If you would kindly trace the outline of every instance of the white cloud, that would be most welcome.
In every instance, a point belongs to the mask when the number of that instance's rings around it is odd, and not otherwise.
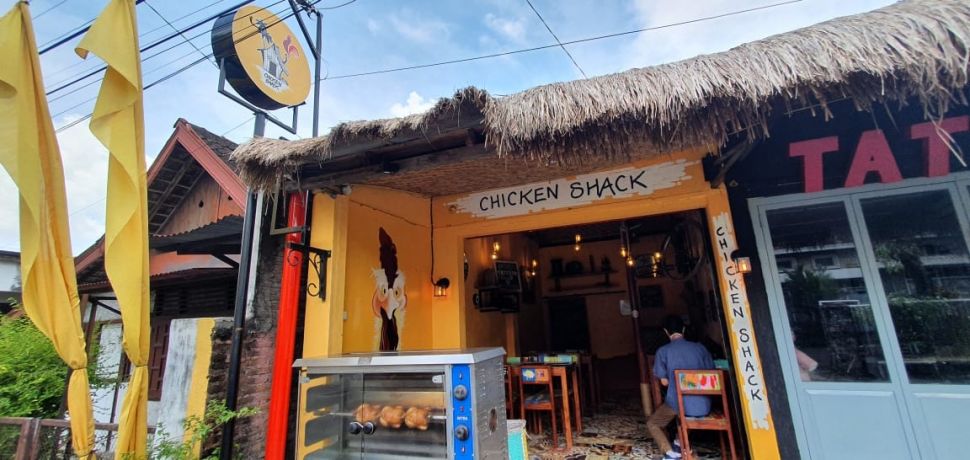
[[[686,59],[697,55],[723,51],[741,44],[810,25],[835,17],[863,12],[891,3],[889,0],[871,0],[848,2],[841,0],[819,0],[811,2],[797,3],[645,32],[638,35],[626,51],[627,58],[625,67],[641,67]],[[762,0],[699,0],[678,3],[676,8],[670,8],[667,3],[650,0],[635,0],[632,7],[634,16],[641,27],[656,27],[709,17],[765,5]]]
[[[108,158],[106,150],[89,132],[86,121],[57,135],[61,151],[73,252],[77,254],[86,248],[103,233],[104,217],[104,202]],[[19,202],[17,190],[12,180],[5,174],[1,174],[0,180],[0,212],[9,218],[0,220],[0,248],[15,250],[19,247],[19,227],[18,210]],[[64,118],[62,122],[68,122],[78,119],[77,115]]]
[[[526,36],[526,29],[524,19],[520,18],[514,20],[496,16],[492,13],[487,13],[484,18],[484,22],[489,29],[512,41],[519,43],[524,43]]]
[[[426,18],[419,18],[409,12],[405,12],[401,15],[390,15],[389,20],[397,32],[406,38],[418,42],[425,43],[442,42],[447,40],[450,35],[450,28],[447,24],[438,20]]]
[[[394,103],[389,109],[392,116],[397,117],[402,117],[408,115],[424,112],[433,107],[436,102],[435,100],[427,100],[415,91],[411,91],[407,99],[406,104]]]
[[[372,33],[376,33],[380,31],[381,29],[381,23],[371,18],[368,18],[366,23],[368,30]]]

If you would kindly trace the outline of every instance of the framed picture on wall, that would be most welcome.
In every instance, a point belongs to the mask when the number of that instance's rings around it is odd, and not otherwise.
[[[496,285],[499,289],[520,292],[522,291],[521,280],[518,263],[511,261],[495,261],[494,265],[496,276]]]
[[[662,286],[658,285],[642,285],[638,287],[638,292],[641,309],[661,309],[664,307],[664,303]]]

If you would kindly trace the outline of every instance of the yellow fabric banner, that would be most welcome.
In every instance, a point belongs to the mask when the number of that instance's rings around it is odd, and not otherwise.
[[[27,4],[19,1],[0,21],[0,62],[8,63],[0,66],[0,111],[6,118],[0,125],[0,162],[16,183],[20,194],[21,273],[23,307],[28,317],[51,341],[58,354],[73,371],[68,386],[67,402],[70,418],[74,450],[80,459],[93,459],[94,427],[87,369],[87,360],[68,224],[62,162],[46,99],[34,33]]]
[[[116,453],[118,459],[131,455],[141,458],[146,454],[149,339],[149,274],[146,171],[144,151],[144,123],[141,67],[135,5],[134,0],[111,0],[79,44],[76,51],[83,59],[91,51],[108,65],[90,123],[91,131],[109,151],[105,236],[105,269],[120,308],[123,325],[123,347],[135,369],[123,402],[119,422],[118,443]]]

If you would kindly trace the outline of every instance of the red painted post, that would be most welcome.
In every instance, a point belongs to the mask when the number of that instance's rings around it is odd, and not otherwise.
[[[292,366],[294,353],[299,304],[301,293],[301,271],[303,256],[300,252],[286,247],[283,252],[282,277],[280,287],[277,330],[268,418],[268,428],[266,440],[265,460],[282,460],[285,455],[290,394],[293,371]],[[290,193],[289,200],[287,227],[299,227],[304,225],[305,217],[305,205],[303,197],[300,193]],[[286,235],[286,243],[301,243],[301,232],[294,232]]]

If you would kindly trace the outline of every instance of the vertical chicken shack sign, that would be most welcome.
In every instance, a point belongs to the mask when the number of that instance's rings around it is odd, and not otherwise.
[[[227,81],[240,96],[258,107],[269,110],[298,105],[304,102],[310,90],[310,78],[308,58],[296,36],[280,18],[265,9],[249,5],[240,8],[234,12],[222,16],[215,22],[212,32],[212,47],[215,56],[224,70]]]

